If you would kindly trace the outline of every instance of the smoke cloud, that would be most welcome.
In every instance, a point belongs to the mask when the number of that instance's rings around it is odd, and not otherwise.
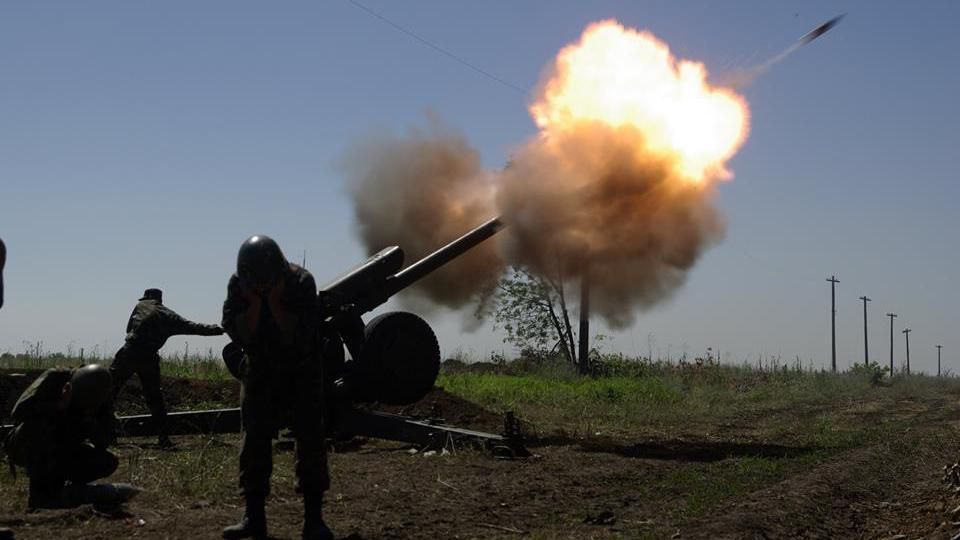
[[[507,264],[522,267],[545,278],[569,280],[574,287],[585,274],[590,281],[591,309],[614,328],[630,324],[635,314],[671,298],[704,251],[724,237],[725,221],[715,206],[715,185],[732,176],[725,165],[747,137],[748,113],[745,101],[730,90],[708,86],[703,64],[673,58],[666,45],[648,33],[627,29],[612,20],[589,25],[578,43],[563,48],[549,68],[530,111],[541,131],[516,150],[502,171],[483,171],[478,154],[459,133],[434,123],[401,137],[378,137],[355,146],[347,166],[360,237],[372,253],[388,245],[401,245],[411,263],[497,214],[507,229],[428,278],[414,291],[429,301],[452,308],[464,306],[495,285]]]
[[[600,123],[583,123],[548,140],[537,139],[521,149],[502,176],[496,205],[508,227],[503,234],[506,260],[544,276],[580,277],[587,271],[591,284],[592,309],[614,327],[629,324],[636,310],[649,308],[668,298],[685,280],[686,274],[706,248],[723,238],[724,221],[713,205],[712,188],[677,179],[677,159],[647,149],[641,132],[631,126],[612,128]]]
[[[371,254],[387,246],[398,245],[404,250],[407,264],[424,257],[495,214],[491,174],[482,169],[478,153],[469,145],[463,136],[434,120],[425,128],[412,130],[405,136],[388,135],[373,137],[354,146],[347,154],[344,165],[360,238]],[[439,269],[412,287],[410,291],[440,306],[459,308],[474,300],[478,292],[493,287],[503,272],[504,262],[494,241],[488,241]],[[407,301],[416,303],[417,297],[403,296]]]

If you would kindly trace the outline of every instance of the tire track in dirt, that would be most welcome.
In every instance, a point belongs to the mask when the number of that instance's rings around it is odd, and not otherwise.
[[[932,398],[924,400],[905,399],[894,402],[895,407],[884,411],[884,415],[901,417],[910,423],[905,429],[891,431],[885,440],[846,451],[808,470],[715,509],[711,514],[687,523],[680,529],[682,538],[720,538],[753,539],[780,538],[951,538],[951,527],[945,512],[951,501],[951,496],[941,483],[941,466],[955,458],[960,436],[954,424],[960,413],[957,402]]]

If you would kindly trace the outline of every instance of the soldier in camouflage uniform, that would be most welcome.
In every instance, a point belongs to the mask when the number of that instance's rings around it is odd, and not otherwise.
[[[114,382],[113,397],[115,402],[123,385],[134,374],[138,374],[146,402],[151,412],[158,435],[159,445],[170,448],[173,444],[166,432],[166,417],[167,413],[161,390],[160,377],[160,358],[158,353],[169,337],[176,335],[191,335],[214,336],[223,334],[223,329],[216,325],[199,324],[185,319],[162,304],[162,291],[158,289],[147,289],[130,316],[127,326],[125,344],[116,354],[110,370]]]
[[[312,275],[300,266],[288,262],[275,242],[266,236],[254,236],[243,243],[238,255],[238,270],[229,280],[227,297],[224,303],[222,325],[233,340],[241,345],[246,353],[241,363],[243,442],[240,458],[240,487],[247,506],[241,523],[224,529],[223,538],[266,538],[265,499],[269,493],[272,470],[272,441],[282,427],[291,426],[296,440],[295,458],[296,488],[304,497],[303,539],[332,539],[333,535],[322,519],[323,495],[329,487],[322,409],[323,374],[319,346],[315,306],[316,286]]]
[[[118,464],[117,458],[106,449],[113,439],[114,418],[108,397],[111,384],[110,374],[106,368],[94,364],[73,370],[62,368],[48,369],[25,390],[16,403],[12,412],[15,428],[6,441],[6,450],[11,463],[25,468],[29,477],[29,492],[28,505],[30,509],[70,507],[82,503],[82,490],[89,482],[112,475]]]

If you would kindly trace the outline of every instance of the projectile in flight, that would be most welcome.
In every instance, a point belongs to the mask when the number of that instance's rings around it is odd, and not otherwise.
[[[843,19],[846,14],[842,14],[827,21],[805,35],[799,40],[801,45],[805,45],[818,38],[831,29]]]

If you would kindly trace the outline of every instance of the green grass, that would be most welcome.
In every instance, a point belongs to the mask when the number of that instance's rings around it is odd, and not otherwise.
[[[212,380],[228,380],[232,378],[219,356],[215,355],[211,349],[202,354],[192,354],[185,356],[178,353],[161,358],[161,374],[166,377]],[[16,354],[5,353],[0,356],[0,369],[46,369],[56,367],[76,367],[87,364],[96,363],[108,365],[112,362],[112,357],[93,355],[83,357],[58,353],[38,355],[31,352]]]
[[[494,411],[512,410],[540,436],[565,435],[576,449],[579,439],[611,440],[627,448],[634,443],[663,440],[730,443],[775,444],[800,450],[784,458],[740,453],[710,462],[659,460],[649,476],[632,488],[642,500],[666,497],[677,500],[649,531],[650,538],[673,534],[660,526],[705,516],[725,502],[761,490],[795,474],[801,474],[856,447],[871,452],[874,446],[888,448],[866,462],[866,474],[882,478],[877,471],[915,452],[919,440],[929,445],[942,443],[917,430],[919,414],[960,397],[960,378],[897,375],[878,385],[868,374],[858,372],[837,374],[771,365],[765,366],[631,361],[619,358],[605,366],[600,375],[580,377],[564,364],[520,362],[444,368],[436,384],[449,392]],[[229,500],[235,493],[237,461],[234,436],[197,438],[187,452],[162,452],[148,448],[125,447],[117,478],[148,488],[144,497],[170,497],[193,504],[203,501]],[[214,380],[229,379],[220,359],[210,354],[166,357],[160,367],[166,376]],[[0,355],[0,368],[39,368],[80,365],[80,358],[63,355]],[[25,478],[0,474],[0,493],[25,497]],[[289,483],[293,474],[290,454],[279,454],[274,483]],[[12,511],[13,503],[3,502],[0,511]],[[567,516],[571,509],[557,509],[558,516]],[[623,458],[624,469],[635,465]],[[198,408],[219,406],[211,401]]]

